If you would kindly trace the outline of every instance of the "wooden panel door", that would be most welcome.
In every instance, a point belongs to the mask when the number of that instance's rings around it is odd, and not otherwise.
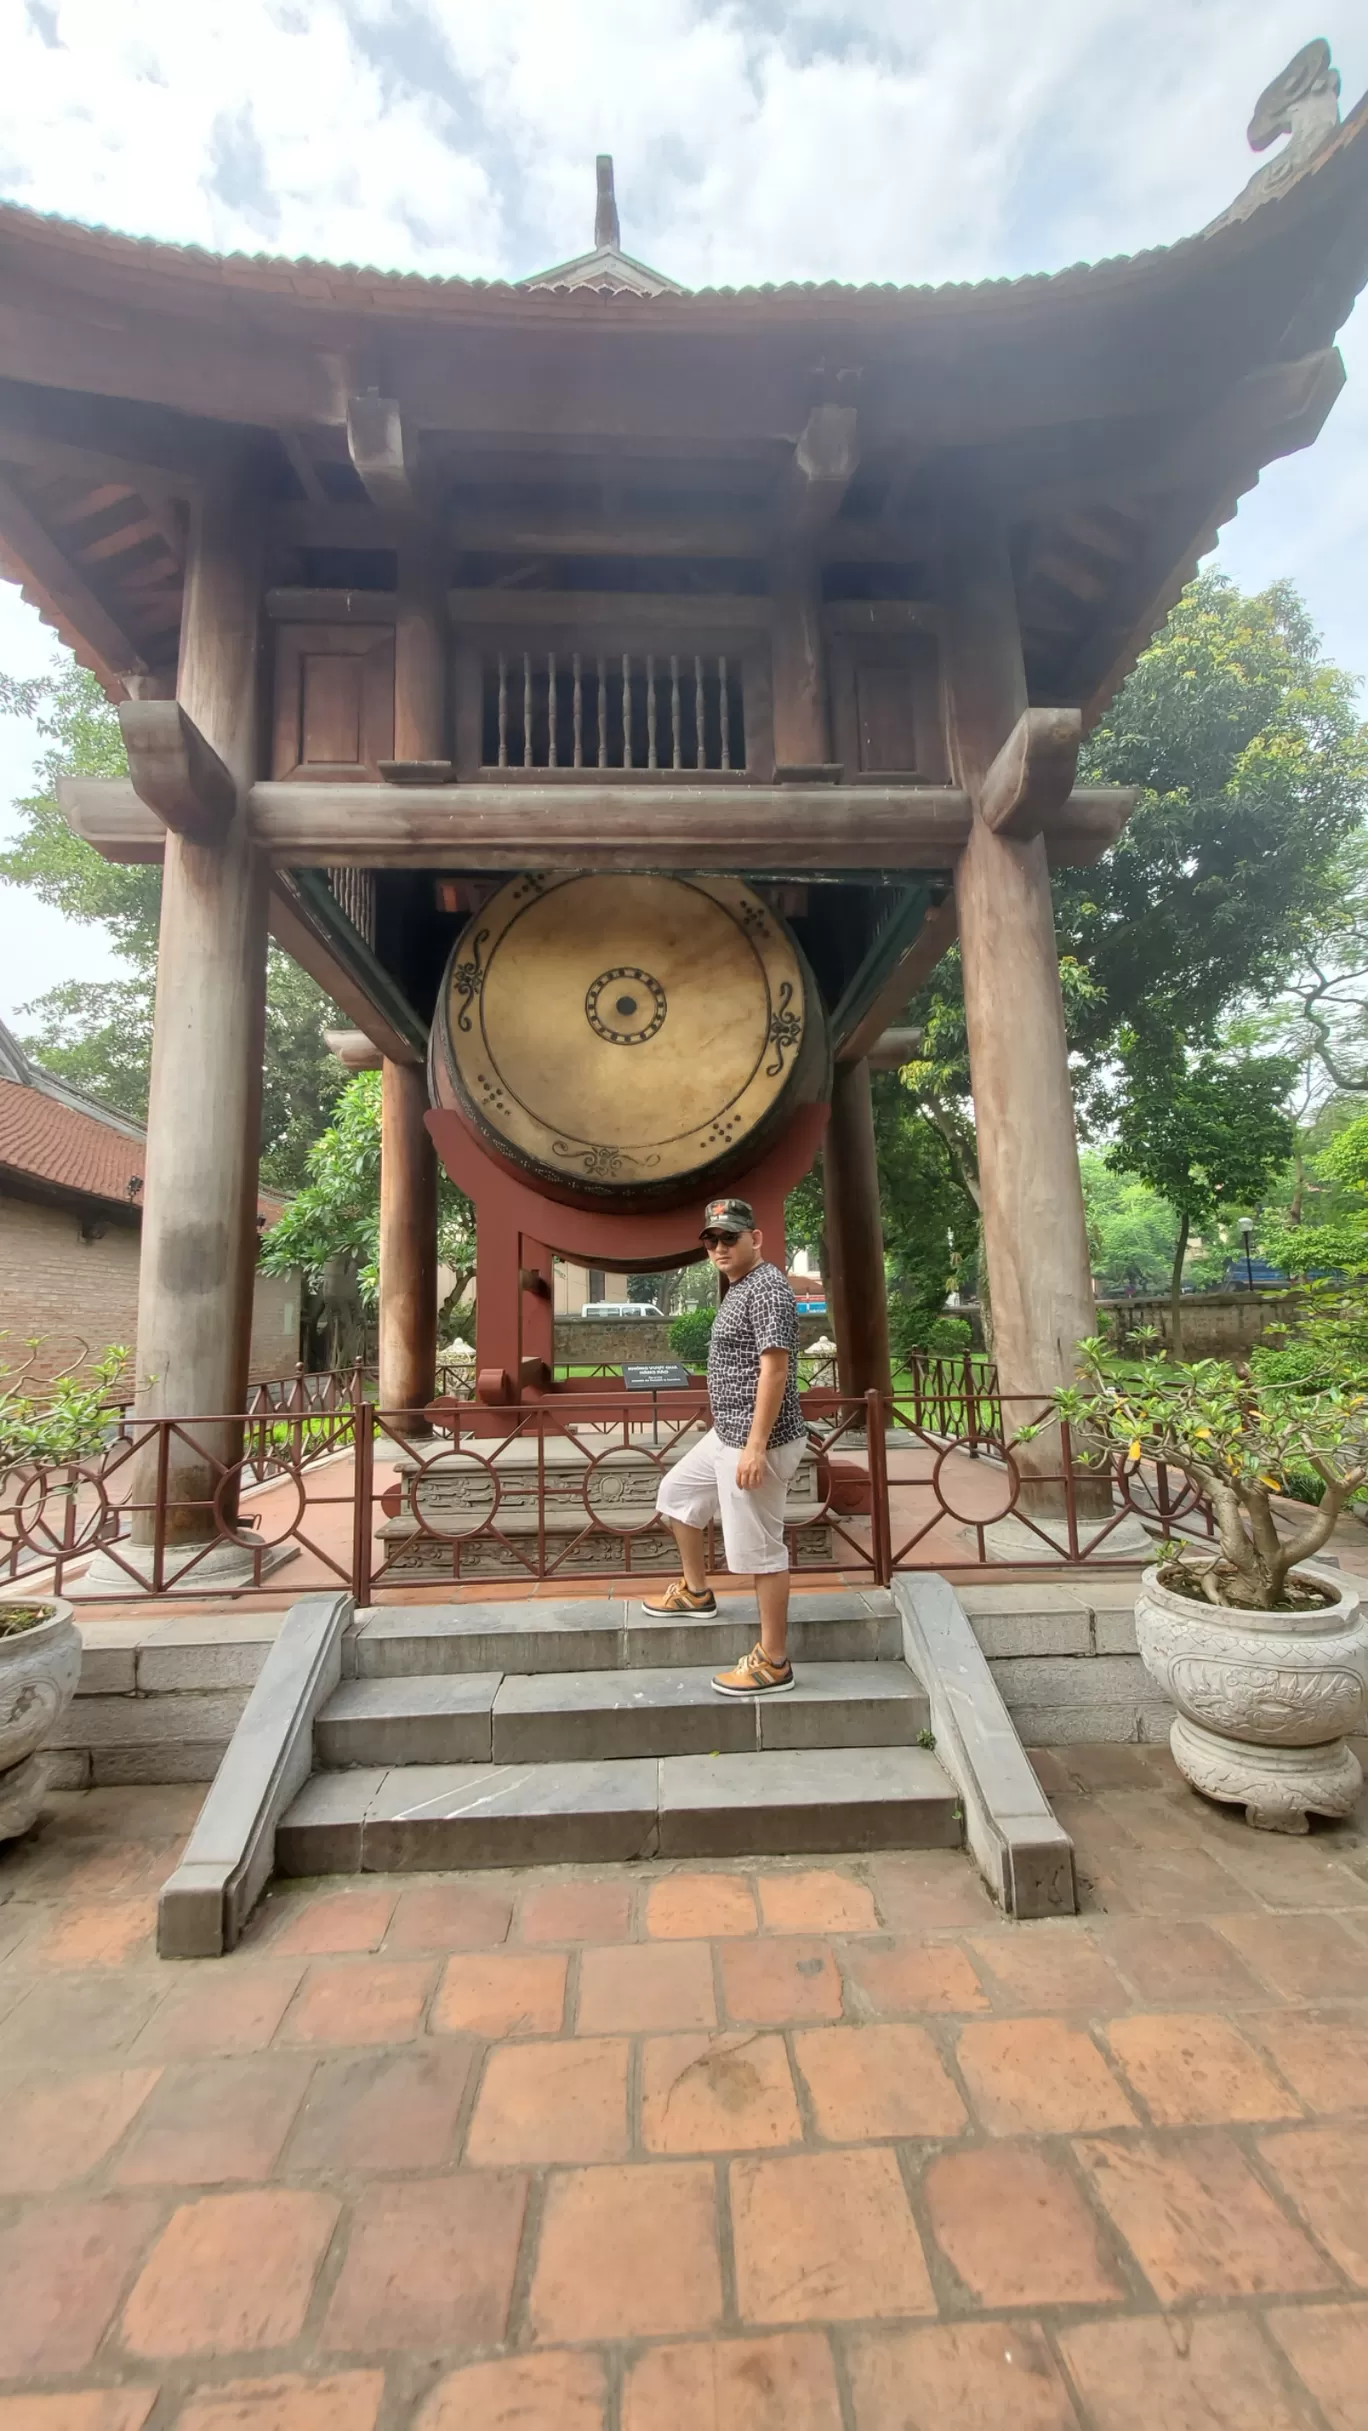
[[[850,781],[863,776],[900,776],[928,783],[944,782],[945,769],[935,646],[930,636],[911,636],[863,639],[841,637],[832,641],[830,659],[836,753]]]
[[[282,625],[277,638],[273,771],[275,778],[378,780],[379,762],[394,757],[394,633],[392,627],[298,624]]]

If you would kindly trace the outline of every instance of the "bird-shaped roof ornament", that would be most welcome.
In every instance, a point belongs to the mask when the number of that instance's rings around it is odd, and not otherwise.
[[[1253,176],[1234,203],[1211,224],[1208,231],[1242,219],[1288,186],[1333,137],[1340,124],[1341,77],[1332,64],[1329,44],[1321,37],[1306,44],[1261,94],[1246,132],[1249,145],[1255,152],[1265,152],[1282,134],[1289,138],[1284,148]]]

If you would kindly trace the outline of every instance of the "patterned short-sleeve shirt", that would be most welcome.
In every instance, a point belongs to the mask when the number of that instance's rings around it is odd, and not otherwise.
[[[722,1443],[743,1447],[749,1434],[759,1384],[761,1352],[774,1347],[789,1352],[788,1380],[778,1416],[769,1438],[771,1449],[793,1441],[806,1431],[798,1396],[799,1323],[796,1300],[783,1274],[772,1264],[762,1260],[743,1278],[731,1284],[722,1298],[712,1330],[707,1373],[708,1392],[714,1428]]]

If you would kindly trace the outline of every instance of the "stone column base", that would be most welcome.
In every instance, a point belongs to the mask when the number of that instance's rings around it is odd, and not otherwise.
[[[177,1573],[184,1571],[182,1592],[194,1593],[209,1588],[226,1593],[251,1588],[261,1582],[298,1557],[299,1547],[289,1542],[264,1547],[222,1538],[203,1551],[194,1545],[167,1546],[163,1565],[169,1580],[162,1592],[176,1593]],[[105,1549],[95,1552],[81,1578],[63,1587],[72,1600],[111,1600],[121,1597],[141,1597],[150,1592],[154,1568],[153,1547],[120,1542],[117,1562]]]

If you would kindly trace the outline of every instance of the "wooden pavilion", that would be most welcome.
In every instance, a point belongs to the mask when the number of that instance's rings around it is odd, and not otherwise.
[[[385,1069],[381,1403],[419,1409],[433,1389],[435,1198],[424,1061],[444,966],[465,918],[509,872],[606,870],[735,873],[776,907],[817,978],[835,1062],[825,1152],[835,1329],[847,1391],[888,1384],[868,1056],[942,953],[959,938],[981,1156],[984,1234],[1004,1386],[1039,1391],[1066,1377],[1094,1311],[1050,900],[1050,867],[1094,860],[1116,841],[1133,798],[1074,787],[1079,745],[1262,466],[1313,441],[1344,380],[1333,342],[1368,271],[1368,107],[1342,122],[1326,46],[1312,43],[1259,105],[1251,141],[1290,140],[1219,222],[1170,248],[1045,276],[943,287],[795,285],[687,292],[622,251],[609,163],[601,162],[594,249],[519,284],[423,277],[152,244],[11,207],[0,210],[0,563],[121,705],[131,778],[67,786],[70,823],[110,859],[163,862],[164,891],[143,1232],[139,1379],[150,1415],[241,1410],[250,1317],[266,938],[273,936],[344,1008]],[[513,1360],[511,1393],[537,1389],[537,1367]],[[539,1276],[517,1277],[534,1322]]]

